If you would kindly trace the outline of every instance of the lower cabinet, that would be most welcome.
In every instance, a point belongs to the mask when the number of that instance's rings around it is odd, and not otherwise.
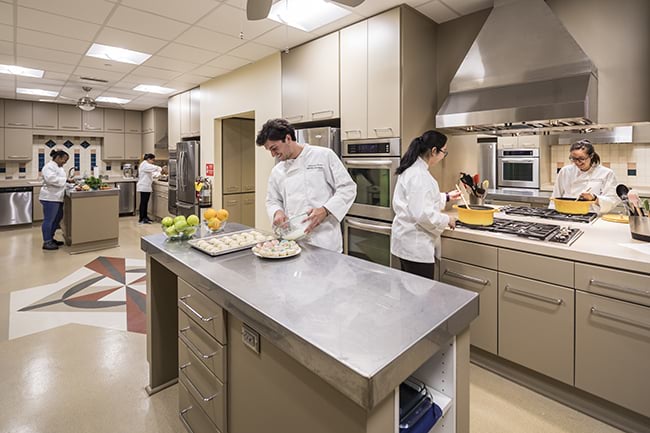
[[[39,198],[41,187],[33,187],[32,204],[33,208],[32,213],[32,218],[33,222],[40,221],[44,220],[43,208]]]
[[[200,408],[200,404],[198,402],[190,393],[185,385],[183,380],[180,380],[178,386],[179,396],[180,418],[183,425],[188,433],[221,433],[211,421],[205,412]]]
[[[581,389],[650,418],[650,308],[593,294],[576,291],[576,341],[575,386]]]
[[[574,290],[563,287],[519,277],[504,273],[499,273],[499,323],[498,327],[499,349],[499,356],[573,386],[574,361]]]

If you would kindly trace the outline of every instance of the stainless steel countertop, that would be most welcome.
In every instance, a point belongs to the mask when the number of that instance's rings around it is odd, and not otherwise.
[[[78,191],[71,189],[67,189],[65,192],[66,196],[71,197],[69,198],[73,199],[88,197],[106,196],[115,195],[119,195],[119,189],[115,188],[111,189],[101,190]]]
[[[141,238],[141,248],[150,256],[199,289],[221,306],[256,329],[260,334],[364,408],[371,409],[444,345],[449,339],[463,330],[479,315],[478,294],[446,284],[426,279],[352,257],[305,245],[300,255],[283,260],[260,259],[247,250],[213,258],[192,248],[185,242],[168,242],[162,233]],[[227,226],[226,231],[234,231],[246,227],[232,223]]]

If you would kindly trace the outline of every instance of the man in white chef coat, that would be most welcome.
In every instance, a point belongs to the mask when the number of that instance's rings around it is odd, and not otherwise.
[[[270,151],[272,156],[278,158],[280,162],[274,167],[269,178],[266,206],[269,217],[275,226],[280,225],[289,218],[307,212],[310,223],[305,232],[311,233],[307,243],[338,252],[342,252],[342,238],[340,222],[349,210],[356,196],[356,186],[339,158],[331,149],[297,142],[294,128],[285,119],[273,119],[266,122],[257,137],[256,144]]]

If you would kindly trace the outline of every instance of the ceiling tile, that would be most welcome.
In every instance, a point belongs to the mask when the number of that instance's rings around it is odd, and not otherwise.
[[[85,0],[81,2],[77,0],[18,0],[19,5],[54,13],[67,17],[74,18],[98,24],[102,24],[114,6],[112,3],[102,0]]]
[[[363,3],[356,7],[352,8],[344,7],[349,10],[355,14],[367,17],[371,16],[389,9],[393,8],[403,2],[401,1],[398,2],[394,0],[367,0],[363,2]]]
[[[69,34],[73,34],[75,39],[92,41],[100,27],[99,25],[68,18],[29,8],[18,7],[17,23],[18,27],[31,29],[33,30],[56,29],[70,29]]]
[[[142,10],[189,23],[194,23],[199,19],[208,13],[219,4],[213,0],[185,0],[181,1],[175,0],[122,0],[121,4],[127,6]]]
[[[183,72],[187,72],[199,66],[198,64],[185,61],[178,60],[166,57],[156,55],[148,59],[143,65],[144,66],[154,67],[159,69],[163,69],[172,71]]]
[[[102,44],[133,50],[150,54],[154,53],[167,44],[167,41],[120,30],[106,27],[102,29],[95,42]]]
[[[180,22],[149,13],[126,7],[120,6],[111,17],[106,25],[110,27],[128,31],[153,37],[166,40],[172,40],[189,27],[188,24]]]
[[[439,0],[435,0],[418,7],[417,10],[421,12],[433,20],[438,23],[442,23],[459,17],[459,15],[448,7],[440,2]]]
[[[219,53],[225,53],[238,46],[242,45],[245,41],[241,40],[238,38],[196,27],[193,27],[176,39],[176,42],[185,44],[211,51]]]
[[[82,57],[83,55],[60,51],[53,49],[48,49],[27,45],[17,44],[17,53],[18,57],[26,57],[34,59],[49,61],[66,64],[77,65]]]
[[[444,4],[456,12],[461,15],[465,15],[484,9],[493,7],[494,1],[492,0],[439,0]]]
[[[110,82],[115,82],[121,79],[125,74],[122,72],[111,72],[104,70],[80,66],[75,69],[74,74],[79,77],[85,77],[101,79],[107,80]],[[91,86],[94,84],[88,84]]]
[[[239,38],[239,34],[243,30],[245,40],[251,40],[263,33],[281,25],[276,22],[268,19],[256,21],[247,21],[245,12],[241,9],[225,4],[224,4],[212,12],[196,24],[198,26]]]
[[[6,3],[0,3],[0,23],[8,25],[13,25],[13,5]]]
[[[140,66],[134,70],[131,75],[146,78],[158,78],[166,80],[170,80],[178,77],[181,73],[176,71],[172,71],[155,68],[150,67],[146,66]]]
[[[14,39],[14,27],[9,25],[0,24],[0,40],[12,42]]]
[[[58,90],[66,84],[67,78],[64,80],[59,80],[43,79],[23,77],[17,77],[17,87],[21,87],[40,88],[48,90],[55,87],[55,90]],[[42,87],[47,86],[49,87]]]
[[[243,0],[227,0],[226,3],[230,5],[243,10],[245,9],[244,5]]]
[[[40,32],[19,28],[17,30],[17,42],[23,44],[35,46],[69,52],[82,54],[86,52],[90,45],[89,41],[84,41],[61,36],[49,33]]]
[[[149,77],[143,77],[130,74],[126,76],[118,83],[115,85],[124,86],[131,90],[135,87],[140,84],[157,85],[161,86],[165,84],[168,80],[159,78]]]
[[[289,47],[294,47],[317,37],[310,33],[290,27],[280,26],[256,38],[255,41],[265,45],[273,47],[279,50]]]
[[[210,79],[202,76],[191,74],[183,74],[175,79],[176,81],[181,82],[197,85],[198,85]]]
[[[14,54],[14,43],[10,42],[2,41],[0,41],[0,55],[4,55],[13,56]]]
[[[163,56],[180,60],[188,61],[197,64],[202,64],[216,57],[218,55],[212,51],[208,51],[175,43],[171,43],[156,54]]]
[[[244,58],[255,61],[265,57],[279,50],[270,47],[252,42],[249,42],[244,45],[233,50],[228,53],[235,56]]]
[[[232,56],[228,55],[223,55],[211,61],[206,65],[232,70],[236,69],[252,62],[250,60]]]
[[[196,83],[192,83],[179,80],[174,80],[165,84],[165,87],[167,87],[175,89],[177,93],[185,91],[196,87],[197,85]],[[205,80],[208,81],[210,80]]]
[[[67,81],[70,76],[70,73],[63,73],[59,72],[49,71],[46,70],[44,76],[45,79]]]
[[[87,56],[83,56],[80,62],[79,61],[79,66],[83,66],[98,69],[105,70],[108,72],[117,72],[126,73],[131,71],[135,69],[137,65],[101,59]]]
[[[334,22],[318,28],[313,30],[311,33],[318,36],[322,36],[330,33],[344,27],[351,25],[364,19],[364,17],[355,13],[353,13]]]
[[[199,75],[204,77],[211,78],[221,75],[231,71],[228,69],[211,66],[205,65],[192,70],[191,73],[195,75]]]
[[[17,64],[21,66],[61,73],[67,73],[69,74],[73,72],[75,68],[75,65],[65,64],[55,62],[47,60],[29,58],[27,57],[20,57],[19,55]]]

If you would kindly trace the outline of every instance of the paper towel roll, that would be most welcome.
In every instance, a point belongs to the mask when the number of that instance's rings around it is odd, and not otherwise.
[[[99,169],[96,165],[94,168],[93,166],[93,176],[98,178],[99,176]]]

